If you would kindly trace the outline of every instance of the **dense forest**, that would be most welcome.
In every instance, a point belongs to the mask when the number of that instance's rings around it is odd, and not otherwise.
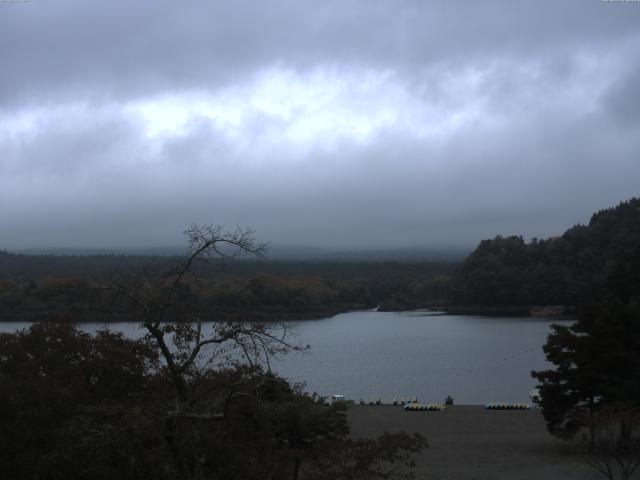
[[[475,251],[458,267],[451,281],[449,302],[453,311],[462,310],[466,307],[494,307],[508,310],[513,307],[524,307],[557,305],[570,312],[579,306],[587,303],[594,297],[602,296],[611,285],[611,278],[615,277],[621,290],[638,281],[638,273],[628,269],[629,261],[640,257],[640,199],[634,198],[615,207],[599,211],[593,215],[588,225],[577,225],[569,229],[561,236],[543,240],[533,239],[528,243],[521,237],[500,237],[482,241]]]
[[[239,319],[244,318],[272,320],[291,318],[318,318],[349,310],[364,308],[404,309],[424,305],[426,297],[433,304],[443,301],[447,279],[457,264],[446,262],[301,262],[240,260],[200,263],[194,266],[194,275],[182,286],[181,299],[197,305],[197,309],[210,319]],[[47,317],[65,318],[75,321],[112,320],[127,320],[128,305],[121,303],[111,303],[113,285],[145,277],[170,279],[172,270],[182,259],[178,257],[107,255],[69,256],[41,255],[17,255],[0,251],[0,320],[26,320]]]

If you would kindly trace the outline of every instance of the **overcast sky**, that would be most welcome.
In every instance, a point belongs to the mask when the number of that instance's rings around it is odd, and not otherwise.
[[[471,245],[497,234],[545,237],[558,234],[573,224],[587,222],[592,212],[640,194],[640,2],[588,0],[484,1],[321,0],[305,1],[30,1],[0,1],[0,248],[64,246],[151,246],[183,244],[180,232],[192,223],[253,225],[260,240],[274,243],[368,249],[411,246]]]

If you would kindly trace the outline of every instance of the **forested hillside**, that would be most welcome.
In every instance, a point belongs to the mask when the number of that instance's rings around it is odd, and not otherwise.
[[[528,243],[521,237],[500,237],[482,241],[478,247],[457,269],[450,284],[450,303],[454,306],[490,306],[495,307],[560,305],[570,308],[587,303],[595,296],[605,295],[607,290],[615,287],[616,291],[635,288],[639,281],[640,269],[631,266],[640,259],[640,199],[634,198],[615,207],[599,211],[593,215],[588,225],[576,225],[565,232],[562,236],[541,240],[534,239]]]

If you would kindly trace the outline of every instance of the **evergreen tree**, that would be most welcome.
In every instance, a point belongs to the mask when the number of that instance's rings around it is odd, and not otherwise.
[[[559,436],[571,436],[583,425],[587,424],[592,414],[604,407],[613,406],[627,410],[640,408],[640,303],[632,299],[627,305],[611,300],[593,307],[583,314],[577,323],[569,327],[555,325],[544,348],[548,360],[555,365],[555,369],[533,372],[533,376],[541,382],[540,389],[543,412],[550,432]]]

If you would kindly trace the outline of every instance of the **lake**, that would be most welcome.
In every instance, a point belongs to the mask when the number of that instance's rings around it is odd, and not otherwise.
[[[554,319],[447,315],[423,311],[399,312],[355,311],[324,319],[287,322],[296,329],[296,343],[312,346],[308,352],[293,352],[272,363],[272,369],[295,382],[306,381],[308,390],[322,395],[341,394],[356,400],[390,400],[416,396],[421,401],[427,403],[443,402],[448,394],[459,404],[484,404],[491,401],[514,402],[528,402],[528,392],[536,385],[530,374],[531,370],[548,368],[542,349],[551,323],[562,323]],[[133,337],[141,335],[136,324],[119,323],[108,326]],[[28,323],[0,323],[0,331],[12,331],[26,327]],[[105,324],[81,324],[82,328],[88,331],[104,328]]]

